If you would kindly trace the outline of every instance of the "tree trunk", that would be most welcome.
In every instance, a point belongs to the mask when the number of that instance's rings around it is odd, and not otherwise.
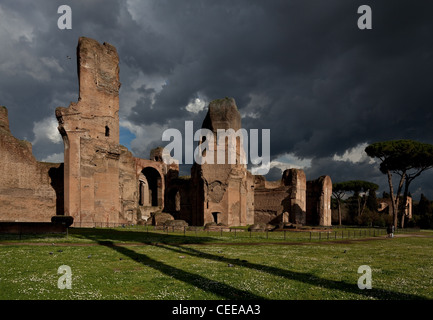
[[[408,199],[409,187],[410,183],[424,171],[426,170],[426,168],[422,168],[415,174],[411,176],[410,175],[406,177],[405,184],[404,194],[403,199],[403,204],[401,226],[402,229],[404,226],[404,219],[406,215],[406,209],[408,209],[407,200]]]
[[[405,214],[404,211],[401,217],[401,221],[400,228],[403,229],[404,227]]]
[[[406,176],[406,172],[403,172],[403,173],[400,180],[397,192],[396,199],[396,214],[394,223],[395,229],[397,229],[398,217],[398,213],[400,206],[400,196]]]
[[[391,209],[392,209],[390,213],[391,214],[393,218],[393,222],[396,227],[397,221],[397,214],[395,198],[393,186],[392,181],[392,175],[390,171],[388,169],[387,171],[388,181],[390,190],[391,204]]]
[[[358,197],[358,218],[361,214],[361,205],[360,204],[361,200],[359,194]]]
[[[403,172],[400,179],[399,184],[397,191],[397,193],[394,197],[394,194],[391,194],[391,198],[393,203],[393,224],[395,228],[396,229],[397,229],[398,223],[398,217],[400,200],[400,196],[404,181],[405,181],[406,176],[406,172]],[[388,170],[388,181],[390,184],[390,191],[393,191],[392,182],[392,175]]]
[[[362,208],[360,214],[361,215],[362,215],[365,209],[367,201],[367,197],[365,194],[363,197],[363,201]]]
[[[338,207],[338,214],[339,226],[343,225],[342,224],[341,209],[340,199],[337,199]]]
[[[407,203],[408,195],[409,185],[411,181],[410,179],[406,179],[404,192],[403,199],[402,213],[401,224],[401,228],[404,228],[404,222],[406,214],[406,209],[408,208]]]

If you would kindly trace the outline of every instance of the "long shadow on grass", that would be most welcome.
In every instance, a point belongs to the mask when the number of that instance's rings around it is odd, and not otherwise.
[[[180,281],[187,283],[205,291],[210,292],[223,298],[233,300],[241,299],[262,300],[266,298],[264,298],[249,292],[235,288],[226,284],[203,277],[197,274],[191,273],[175,267],[166,264],[151,258],[144,254],[138,253],[130,249],[123,246],[119,246],[109,241],[102,241],[100,244],[108,247],[132,259]]]
[[[174,252],[185,254],[203,259],[213,260],[230,264],[236,265],[241,267],[264,272],[291,280],[302,282],[315,286],[319,286],[333,290],[338,290],[349,293],[380,299],[407,300],[412,299],[423,300],[428,298],[421,296],[396,292],[382,289],[359,289],[356,283],[350,283],[320,278],[310,273],[305,273],[287,270],[278,268],[225,257],[204,252],[188,247],[182,247],[180,244],[213,242],[212,241],[216,240],[210,237],[194,237],[162,234],[149,232],[124,231],[110,230],[97,233],[93,230],[88,232],[82,233],[85,237],[115,250],[127,256],[153,268],[176,279],[192,285],[202,290],[211,292],[221,297],[228,299],[267,299],[249,292],[238,289],[168,265],[149,257],[144,254],[140,254],[123,246],[118,246],[111,242],[115,240],[126,241],[138,241],[144,244],[153,244],[157,242],[159,247]]]
[[[79,234],[86,238],[112,249],[132,259],[178,280],[196,287],[204,291],[210,292],[222,298],[233,300],[242,299],[261,300],[266,299],[244,290],[241,290],[226,284],[213,280],[204,277],[166,264],[151,258],[144,254],[139,253],[126,247],[127,243],[139,242],[144,244],[153,245],[158,243],[158,247],[163,243],[178,243],[182,244],[193,243],[204,243],[216,240],[209,237],[204,237],[176,235],[169,235],[162,233],[151,232],[108,229],[78,229],[73,233]],[[113,241],[126,241],[125,245],[116,245]]]
[[[82,237],[98,243],[105,241],[110,242],[116,242],[120,241],[132,243],[135,242],[148,244],[163,243],[168,243],[181,244],[214,242],[216,238],[209,237],[184,235],[180,234],[167,234],[163,232],[147,231],[144,229],[134,231],[126,229],[115,229],[103,228],[99,229],[83,228],[71,228],[69,233],[78,238]]]
[[[259,271],[266,272],[272,275],[280,276],[290,280],[294,280],[316,286],[320,286],[328,289],[344,291],[344,292],[361,295],[378,299],[407,300],[425,300],[426,298],[421,296],[390,291],[382,289],[359,289],[356,283],[350,283],[320,278],[310,273],[304,273],[282,269],[274,267],[252,263],[244,260],[229,258],[217,255],[207,253],[188,247],[159,245],[159,246],[171,251],[196,257],[206,259],[225,262],[234,265]]]

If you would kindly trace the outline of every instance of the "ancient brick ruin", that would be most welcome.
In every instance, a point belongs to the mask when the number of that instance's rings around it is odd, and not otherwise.
[[[6,107],[0,106],[0,220],[5,221],[30,221],[39,222],[50,221],[52,215],[63,214],[63,164],[57,164],[40,162],[36,160],[32,153],[32,146],[29,142],[19,140],[12,135],[9,128],[8,113]]]
[[[230,226],[236,225],[241,226],[249,225],[254,223],[254,181],[253,176],[247,169],[245,164],[242,164],[241,157],[243,157],[243,145],[238,138],[235,153],[236,160],[234,164],[230,164],[228,160],[228,152],[225,153],[225,159],[224,164],[218,164],[217,157],[217,152],[214,152],[214,164],[194,164],[191,170],[191,174],[192,184],[195,190],[193,192],[191,216],[197,218],[196,223],[200,225],[206,224],[210,222],[220,223]],[[214,150],[217,150],[217,139],[216,135],[218,129],[232,129],[237,132],[241,127],[241,117],[234,100],[226,98],[227,99],[216,100],[210,103],[208,112],[203,122],[202,128],[211,130],[214,136]],[[227,138],[224,145],[226,151],[228,149],[229,143]]]
[[[115,47],[107,43],[101,44],[94,40],[82,37],[79,41],[77,51],[79,90],[78,102],[56,109],[56,115],[64,144],[64,164],[54,164],[39,162],[33,157],[30,143],[16,139],[10,134],[6,107],[0,107],[0,220],[15,221],[49,221],[53,215],[71,215],[74,219],[74,226],[88,227],[99,226],[111,226],[129,223],[139,224],[148,223],[159,224],[168,219],[184,220],[190,225],[202,226],[211,223],[229,226],[245,226],[259,223],[278,225],[289,223],[299,225],[331,225],[331,213],[330,202],[332,191],[332,183],[329,176],[323,176],[316,180],[307,182],[304,172],[298,169],[285,170],[280,181],[268,181],[262,176],[253,175],[240,160],[243,155],[243,144],[237,143],[235,152],[237,161],[233,164],[193,164],[190,177],[179,177],[179,166],[175,163],[168,165],[163,162],[163,147],[151,150],[149,159],[136,158],[126,147],[119,144],[119,58]],[[232,129],[236,131],[241,128],[241,117],[233,98],[211,101],[202,126],[215,134],[218,129]]]

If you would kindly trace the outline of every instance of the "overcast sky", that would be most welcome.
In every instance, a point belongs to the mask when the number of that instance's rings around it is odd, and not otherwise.
[[[270,129],[272,169],[268,175],[269,180],[278,179],[285,168],[302,167],[310,181],[328,173],[334,182],[358,179],[371,181],[380,185],[380,192],[388,191],[386,177],[379,172],[378,165],[366,156],[363,150],[371,142],[405,138],[433,144],[432,115],[433,111],[433,1],[418,1],[284,0],[278,1],[266,0],[201,0],[53,1],[2,0],[0,4],[0,104],[8,108],[12,134],[33,143],[33,152],[38,160],[63,162],[63,146],[54,114],[55,107],[66,106],[78,99],[76,48],[79,36],[84,36],[115,45],[120,57],[120,107],[121,141],[138,157],[148,158],[151,147],[168,144],[160,139],[166,128],[182,129],[186,120],[193,120],[195,130],[199,129],[211,100],[228,96],[234,98],[242,116],[242,124],[245,129]],[[411,191],[417,201],[421,191],[433,201],[433,169],[413,182]],[[359,5],[371,5],[374,29],[361,31],[357,25]],[[72,30],[60,30],[56,24],[60,16],[57,12],[59,4],[68,4],[72,10]]]

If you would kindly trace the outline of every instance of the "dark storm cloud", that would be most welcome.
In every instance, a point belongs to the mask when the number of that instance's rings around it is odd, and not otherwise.
[[[77,101],[78,95],[77,70],[75,55],[75,50],[80,30],[73,24],[74,29],[63,32],[57,28],[57,19],[61,16],[57,13],[58,3],[51,1],[39,1],[35,2],[11,1],[5,0],[0,5],[1,12],[5,16],[0,20],[1,34],[0,103],[8,107],[11,126],[14,135],[21,139],[35,141],[36,137],[34,132],[35,124],[47,118],[55,119],[54,114],[55,107],[62,105],[66,106],[72,101]],[[64,150],[62,144],[52,142],[41,136],[35,143],[33,147],[34,154],[40,160],[53,153],[60,153]],[[72,13],[79,13],[78,9]],[[99,10],[93,11],[96,15]]]
[[[186,1],[177,3],[167,10],[167,2],[161,1],[154,13],[171,32],[164,35],[175,44],[182,47],[174,57],[175,61],[173,72],[167,74],[168,85],[155,96],[154,116],[149,116],[144,100],[137,103],[134,122],[156,122],[170,111],[180,120],[189,117],[182,108],[198,91],[210,99],[232,96],[236,99],[240,111],[246,114],[253,112],[260,116],[243,118],[244,128],[271,128],[271,150],[273,157],[293,151],[297,156],[316,159],[308,171],[313,177],[315,172],[327,173],[338,180],[362,178],[366,180],[383,178],[371,165],[347,162],[335,162],[331,157],[364,142],[404,138],[433,142],[433,136],[430,128],[432,95],[431,89],[433,65],[430,35],[433,25],[428,13],[431,5],[419,2],[415,4],[399,1],[391,3],[375,2],[371,4],[373,11],[373,30],[361,31],[356,26],[358,2],[352,1],[313,1],[228,3],[224,2],[195,6]],[[279,169],[274,168],[269,176],[277,177]],[[253,101],[253,95],[263,98],[258,104]]]
[[[430,127],[432,111],[433,58],[431,36],[433,21],[430,16],[433,4],[425,1],[369,1],[373,14],[373,30],[357,29],[357,8],[363,3],[348,0],[244,1],[151,0],[147,1],[69,1],[73,14],[73,30],[58,30],[57,2],[47,1],[28,2],[5,0],[0,5],[9,23],[15,23],[12,30],[1,20],[0,79],[0,104],[8,106],[14,135],[35,141],[34,123],[53,116],[55,107],[77,100],[77,83],[75,51],[79,35],[116,45],[120,58],[120,74],[122,85],[120,92],[121,119],[132,126],[145,128],[141,139],[147,139],[141,149],[139,141],[131,146],[137,156],[147,156],[150,147],[164,144],[158,137],[164,128],[172,127],[183,131],[184,121],[192,120],[197,130],[207,112],[190,113],[184,108],[197,97],[209,101],[227,96],[234,97],[241,112],[244,128],[271,129],[271,147],[272,159],[287,153],[312,160],[307,179],[313,179],[316,175],[329,174],[336,181],[356,179],[373,180],[383,178],[369,163],[336,162],[332,156],[362,143],[402,138],[408,138],[433,143],[433,133]],[[33,147],[38,159],[62,150],[62,145],[41,139]],[[278,177],[278,168],[272,168],[271,176]]]
[[[342,152],[361,142],[406,137],[433,141],[426,119],[431,117],[430,104],[432,100],[429,88],[432,78],[432,59],[427,30],[431,25],[426,4],[410,5],[405,2],[393,2],[392,6],[383,2],[373,3],[374,29],[369,31],[360,31],[356,26],[358,4],[352,1],[240,2],[219,2],[195,7],[188,1],[175,2],[159,1],[154,18],[163,21],[170,33],[163,34],[175,45],[170,51],[176,51],[173,73],[167,74],[168,85],[156,95],[155,116],[150,116],[143,100],[136,105],[135,122],[158,121],[159,116],[170,110],[175,118],[196,92],[200,92],[211,99],[230,96],[235,98],[241,111],[247,107],[253,93],[265,97],[268,103],[258,107],[260,119],[245,118],[243,124],[247,128],[272,128],[272,151],[274,155],[292,151],[303,157],[327,156]]]

